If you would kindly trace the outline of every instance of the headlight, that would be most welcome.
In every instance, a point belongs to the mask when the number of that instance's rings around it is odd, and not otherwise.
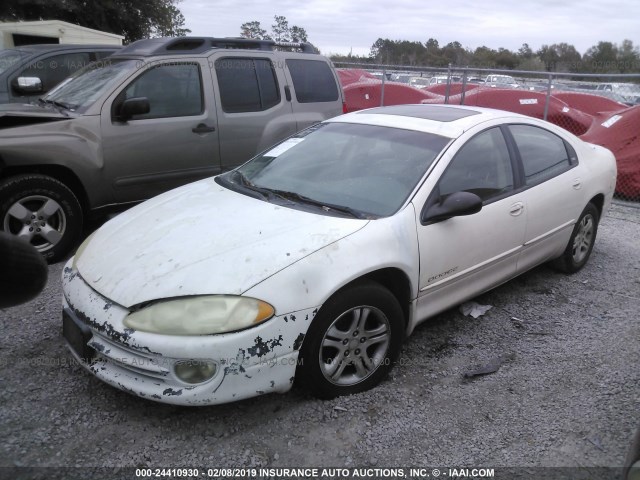
[[[265,302],[248,297],[221,295],[212,295],[171,300],[154,304],[128,315],[124,321],[125,326],[132,329],[146,332],[171,335],[198,335],[224,333],[240,330],[257,324],[267,320],[274,315],[274,308]]]
[[[77,263],[85,249],[88,245],[97,232],[97,230],[96,230],[84,240],[84,241],[78,248],[74,256],[72,264],[72,268],[77,271]]]

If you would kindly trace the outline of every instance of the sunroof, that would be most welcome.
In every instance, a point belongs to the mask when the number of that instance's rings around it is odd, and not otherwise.
[[[453,107],[441,107],[429,105],[395,105],[397,106],[379,107],[357,113],[370,114],[379,114],[405,116],[444,122],[450,122],[474,115],[479,114],[481,112],[471,110]]]

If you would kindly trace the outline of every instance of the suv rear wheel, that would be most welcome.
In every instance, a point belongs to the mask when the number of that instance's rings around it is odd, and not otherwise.
[[[29,174],[11,177],[0,181],[0,229],[24,239],[36,248],[50,264],[58,261],[69,253],[79,239],[82,229],[82,209],[78,200],[72,191],[62,183],[51,177],[38,174]]]

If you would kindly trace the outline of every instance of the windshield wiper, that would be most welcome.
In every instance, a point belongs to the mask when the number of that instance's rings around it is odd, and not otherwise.
[[[273,199],[274,195],[273,191],[267,188],[260,187],[252,183],[242,172],[236,170],[232,172],[234,176],[234,182],[239,184],[249,190],[258,194],[261,199],[265,200],[269,200]]]
[[[46,99],[42,97],[41,97],[37,99],[40,102],[46,104],[54,105],[60,109],[68,110],[72,111],[73,110],[73,106],[72,105],[54,100]]]
[[[354,218],[363,219],[369,219],[370,216],[360,211],[344,206],[319,201],[294,192],[267,188],[258,186],[254,184],[241,172],[237,170],[233,172],[237,183],[248,189],[261,195],[264,200],[272,200],[275,196],[290,203],[294,202],[312,205],[319,207],[326,212],[336,212],[348,215]]]
[[[345,206],[333,204],[316,200],[294,192],[279,190],[270,190],[272,193],[282,198],[316,206],[327,212],[333,212],[331,211],[342,213],[358,219],[369,219],[370,216],[358,210]]]

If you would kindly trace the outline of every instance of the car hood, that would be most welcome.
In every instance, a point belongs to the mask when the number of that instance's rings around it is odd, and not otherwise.
[[[52,106],[43,107],[38,105],[30,104],[11,103],[9,104],[0,104],[0,128],[5,128],[35,124],[59,120],[68,120],[76,115],[58,109]]]
[[[223,188],[211,178],[160,195],[116,217],[94,233],[77,254],[76,265],[81,276],[96,291],[110,300],[127,308],[154,299],[203,294],[240,294],[302,258],[364,227],[367,220],[340,218],[306,212],[269,203]]]

